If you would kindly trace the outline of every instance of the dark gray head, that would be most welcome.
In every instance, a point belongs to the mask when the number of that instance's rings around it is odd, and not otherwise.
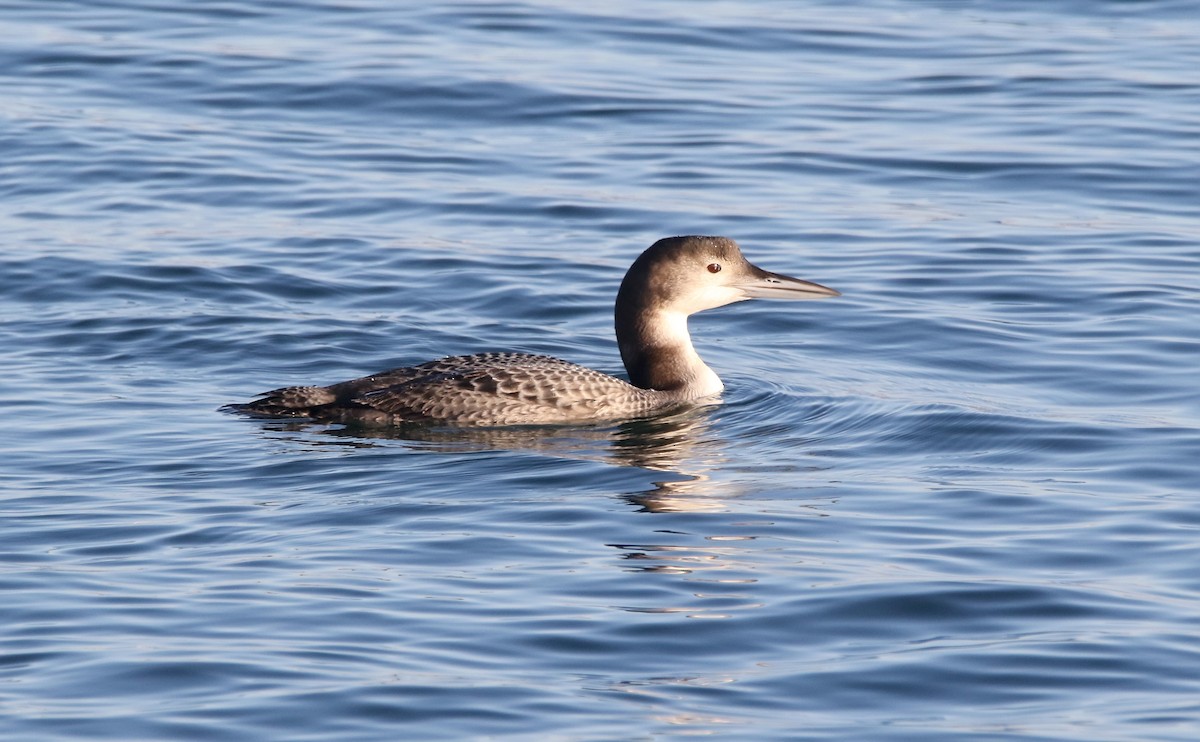
[[[697,312],[752,298],[815,299],[840,295],[837,291],[814,283],[762,270],[746,260],[736,242],[729,238],[713,236],[681,236],[661,239],[641,254],[626,274],[618,294],[618,308],[624,303],[690,315]]]

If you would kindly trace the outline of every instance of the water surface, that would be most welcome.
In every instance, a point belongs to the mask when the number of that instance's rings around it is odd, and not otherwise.
[[[0,8],[0,409],[4,409],[0,561],[0,734],[7,740],[513,739],[1114,740],[1195,740],[1200,732],[1200,392],[1200,146],[1200,22],[1187,2],[606,3],[295,3],[17,2]],[[239,419],[215,409],[279,385],[333,381],[445,355],[497,349],[544,352],[617,373],[610,304],[626,266],[657,237],[688,233],[729,234],[758,265],[839,288],[844,298],[801,304],[750,302],[692,319],[698,348],[727,384],[724,403],[648,422],[493,432],[375,431]]]

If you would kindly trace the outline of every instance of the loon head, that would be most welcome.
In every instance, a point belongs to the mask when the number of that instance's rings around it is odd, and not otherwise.
[[[685,320],[690,314],[744,300],[758,298],[802,300],[839,296],[839,291],[818,284],[763,270],[749,262],[733,239],[713,236],[683,236],[661,239],[641,254],[625,275],[617,296],[615,315],[616,333],[622,357],[633,383],[644,388],[660,389],[690,387],[697,392],[720,390],[719,378],[694,354]]]
[[[763,270],[746,260],[734,239],[713,236],[684,236],[661,239],[641,254],[626,274],[618,294],[617,305],[626,304],[643,308],[686,315],[740,301],[756,298],[790,299],[795,300],[840,296],[839,291],[814,283]]]

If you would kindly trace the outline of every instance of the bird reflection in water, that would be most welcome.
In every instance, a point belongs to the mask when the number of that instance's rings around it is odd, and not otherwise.
[[[485,451],[515,451],[644,469],[670,475],[646,490],[622,495],[624,499],[645,512],[708,511],[724,509],[722,486],[710,474],[725,463],[724,446],[711,427],[711,416],[716,406],[697,406],[670,414],[615,423],[571,426],[515,426],[491,428],[457,428],[422,425],[397,426],[331,425],[305,420],[256,420],[267,433],[305,433],[298,441],[306,445],[368,447],[379,446],[383,440],[395,441],[413,450],[443,453],[465,453]]]
[[[648,489],[618,495],[643,513],[665,513],[727,511],[740,494],[755,487],[744,479],[722,477],[715,473],[729,470],[729,443],[719,437],[712,420],[715,406],[689,408],[674,414],[607,425],[482,428],[439,428],[424,426],[344,426],[292,421],[258,421],[266,431],[303,435],[292,440],[311,446],[381,447],[391,440],[412,450],[456,454],[487,451],[523,451],[548,456],[637,468],[661,474]],[[747,552],[760,536],[750,533],[690,533],[654,530],[653,537],[630,543],[605,543],[619,555],[618,566],[626,572],[670,576],[681,583],[672,600],[654,604],[612,606],[618,610],[648,614],[678,614],[683,618],[721,619],[763,606],[757,596],[758,569]],[[756,531],[771,526],[769,521],[739,523]]]

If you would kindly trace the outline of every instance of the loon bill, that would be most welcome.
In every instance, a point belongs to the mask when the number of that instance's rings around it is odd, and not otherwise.
[[[443,358],[414,366],[398,368],[327,386],[295,386],[273,390],[246,404],[229,405],[224,409],[264,417],[300,417],[332,422],[401,423],[437,423],[460,426],[491,426],[568,423],[622,419],[648,415],[714,396],[724,389],[719,377],[700,359],[692,344],[686,321],[691,314],[752,298],[803,300],[839,296],[839,292],[822,285],[762,270],[747,261],[732,238],[710,236],[685,236],[660,239],[639,256],[623,278],[615,303],[615,334],[630,382],[550,356],[503,352],[492,352]]]

